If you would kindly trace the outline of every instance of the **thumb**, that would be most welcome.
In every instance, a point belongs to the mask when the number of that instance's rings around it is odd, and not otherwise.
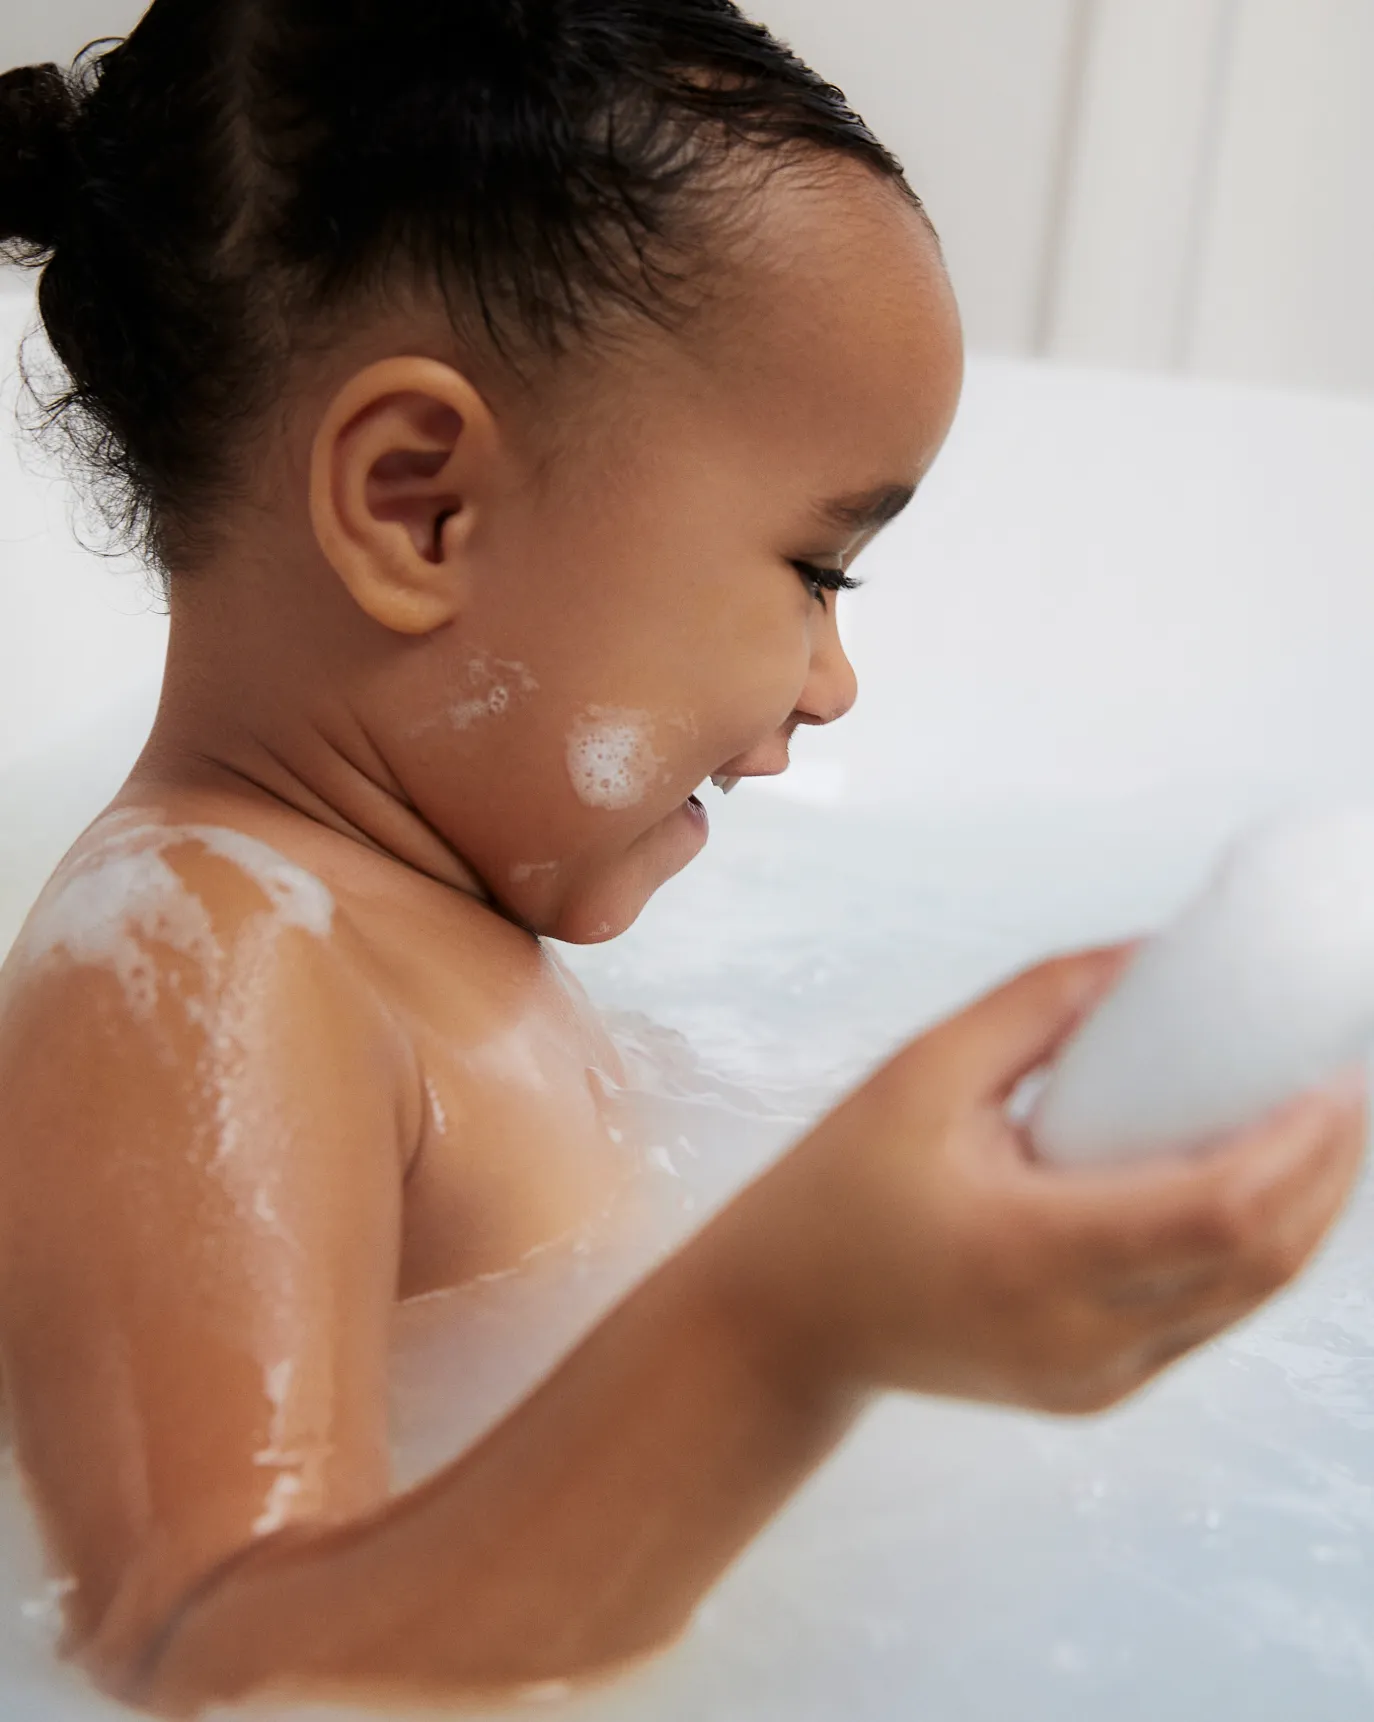
[[[1019,974],[944,1023],[931,1038],[943,1041],[937,1054],[958,1086],[993,1105],[1002,1106],[1025,1076],[1046,1062],[1123,972],[1145,940],[1140,937],[1124,943],[1051,958]]]

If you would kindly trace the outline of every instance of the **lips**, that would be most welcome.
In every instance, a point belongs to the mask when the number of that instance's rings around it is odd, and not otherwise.
[[[708,781],[724,795],[728,795],[741,780],[741,776],[724,773],[713,773]],[[690,806],[704,815],[706,810],[699,791],[688,796],[686,805]]]

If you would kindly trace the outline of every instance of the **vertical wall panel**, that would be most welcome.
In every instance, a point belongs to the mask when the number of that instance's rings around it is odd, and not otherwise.
[[[1028,351],[1033,344],[1047,237],[1051,224],[1063,100],[1070,67],[1075,0],[753,0],[746,7],[788,41],[824,74],[844,87],[854,105],[901,157],[942,234],[972,345],[1004,351]]]
[[[1374,219],[1370,219],[1374,176],[1374,0],[1244,0],[1203,257],[1199,296],[1187,356],[1191,368],[1203,373],[1347,390],[1374,390]]]
[[[1062,241],[1044,346],[1055,357],[1162,369],[1179,363],[1193,307],[1200,226],[1207,213],[1218,107],[1225,94],[1237,0],[1094,0],[1087,62],[1066,192]]]

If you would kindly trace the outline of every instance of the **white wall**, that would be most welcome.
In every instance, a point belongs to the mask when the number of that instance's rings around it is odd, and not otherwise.
[[[1050,266],[1053,277],[1041,350],[1075,361],[1126,364],[1149,369],[1182,367],[1190,357],[1203,233],[1211,216],[1212,166],[1236,9],[1233,0],[1096,0],[1087,13],[1082,78],[1070,120],[1071,144],[1065,155],[1062,220]]]
[[[1331,387],[1374,384],[1374,0],[1249,0],[1241,7],[1233,42],[1228,99],[1224,107],[1188,360],[1199,369],[1234,377],[1263,373]]]
[[[990,350],[1374,393],[1374,225],[1367,216],[1374,149],[1374,0],[746,0],[752,10],[837,83],[906,162],[944,237],[972,345]],[[129,27],[139,0],[50,0],[42,7],[9,2],[0,13],[0,64],[68,56],[87,39]]]
[[[34,309],[27,291],[0,290],[0,772],[64,730],[80,734],[97,714],[131,690],[148,686],[159,676],[167,629],[145,575],[132,568],[96,559],[80,549],[69,529],[73,514],[71,490],[51,461],[27,440],[12,436],[17,390],[13,356]]]
[[[901,158],[943,238],[971,337],[980,345],[1010,352],[1029,352],[1036,342],[1046,275],[1046,245],[1055,202],[1059,150],[1081,28],[1082,0],[768,0],[753,0],[747,7],[833,82],[840,84],[875,131]]]
[[[756,12],[845,86],[853,101],[905,157],[947,243],[972,342],[1001,351],[1374,393],[1374,225],[1368,217],[1374,149],[1374,0],[848,0],[753,0]]]
[[[87,43],[99,37],[126,34],[145,8],[144,0],[42,0],[0,0],[0,67],[50,61],[67,62]]]

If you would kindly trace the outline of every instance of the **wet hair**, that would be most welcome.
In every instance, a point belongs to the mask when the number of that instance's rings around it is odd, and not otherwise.
[[[741,204],[741,172],[853,159],[894,184],[919,208],[894,160],[833,88],[728,0],[156,0],[128,39],[88,47],[69,71],[45,64],[0,75],[0,258],[43,269],[37,302],[60,372],[30,385],[41,423],[73,450],[116,541],[134,547],[162,574],[191,568],[212,546],[214,512],[242,486],[245,450],[295,354],[336,320],[407,286],[438,291],[456,326],[511,365],[593,339],[616,309],[670,324],[685,311],[694,255]]]

